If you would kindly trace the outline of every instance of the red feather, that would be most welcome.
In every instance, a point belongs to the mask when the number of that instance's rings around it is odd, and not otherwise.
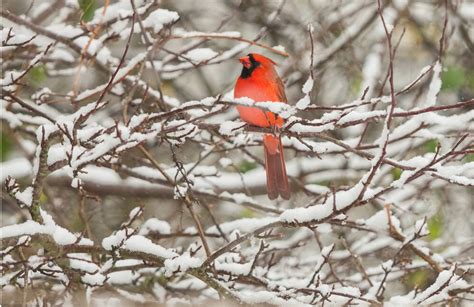
[[[269,59],[259,54],[251,54],[241,59],[246,71],[245,77],[243,73],[238,79],[234,91],[234,98],[247,97],[259,102],[264,101],[287,102],[283,84],[274,67],[275,63]],[[285,199],[290,199],[290,193],[284,157],[283,148],[280,137],[272,134],[264,134],[264,141],[265,161],[267,180],[267,192],[270,199],[275,199],[279,195]],[[281,127],[284,122],[282,118],[269,111],[264,111],[260,109],[251,107],[237,106],[241,119],[249,124],[261,127],[271,127],[276,126]]]

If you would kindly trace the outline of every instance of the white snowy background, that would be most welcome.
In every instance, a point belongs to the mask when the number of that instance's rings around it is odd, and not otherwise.
[[[474,2],[460,0],[334,1],[241,1],[47,0],[43,1],[4,1],[2,6],[1,149],[0,177],[2,182],[1,269],[2,304],[53,304],[102,306],[136,304],[218,304],[325,305],[400,306],[450,303],[469,307],[473,302],[474,211]],[[234,106],[254,104],[250,99],[233,99],[232,89],[241,68],[238,58],[253,51],[272,57],[285,84],[289,104],[260,102],[256,106],[280,114],[286,122],[281,131],[292,192],[291,200],[267,200],[261,145],[264,129],[249,126],[239,120]]]

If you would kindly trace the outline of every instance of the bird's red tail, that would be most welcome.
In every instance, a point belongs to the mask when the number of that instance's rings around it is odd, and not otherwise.
[[[268,196],[271,200],[275,199],[280,195],[284,199],[290,199],[290,192],[284,157],[283,148],[280,137],[276,137],[270,134],[266,134],[264,137],[265,165],[266,169],[267,185],[267,190]]]

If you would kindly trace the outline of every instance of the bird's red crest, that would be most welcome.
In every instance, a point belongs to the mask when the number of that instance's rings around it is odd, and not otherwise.
[[[277,65],[274,61],[269,58],[266,57],[260,54],[254,53],[252,54],[255,60],[260,63],[269,65],[267,64]]]

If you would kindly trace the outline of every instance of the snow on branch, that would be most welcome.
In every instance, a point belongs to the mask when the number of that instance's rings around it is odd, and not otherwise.
[[[470,31],[473,20],[469,3],[435,5],[422,0],[385,2],[331,1],[241,3],[201,3],[198,10],[169,1],[72,1],[50,0],[33,2],[26,10],[12,0],[2,8],[1,149],[0,176],[2,181],[1,272],[2,297],[16,305],[37,303],[98,305],[138,303],[206,304],[210,301],[244,304],[299,305],[391,305],[467,304],[474,299],[471,254],[474,244],[471,222],[474,179],[474,97]],[[247,97],[234,98],[232,88],[242,68],[237,59],[247,53],[261,53],[273,59],[285,85],[287,102],[255,101]],[[280,134],[293,198],[271,201],[266,196],[266,180],[262,146],[264,134]],[[282,127],[266,128],[252,126],[238,119],[237,106],[249,106],[276,114],[284,120]]]

